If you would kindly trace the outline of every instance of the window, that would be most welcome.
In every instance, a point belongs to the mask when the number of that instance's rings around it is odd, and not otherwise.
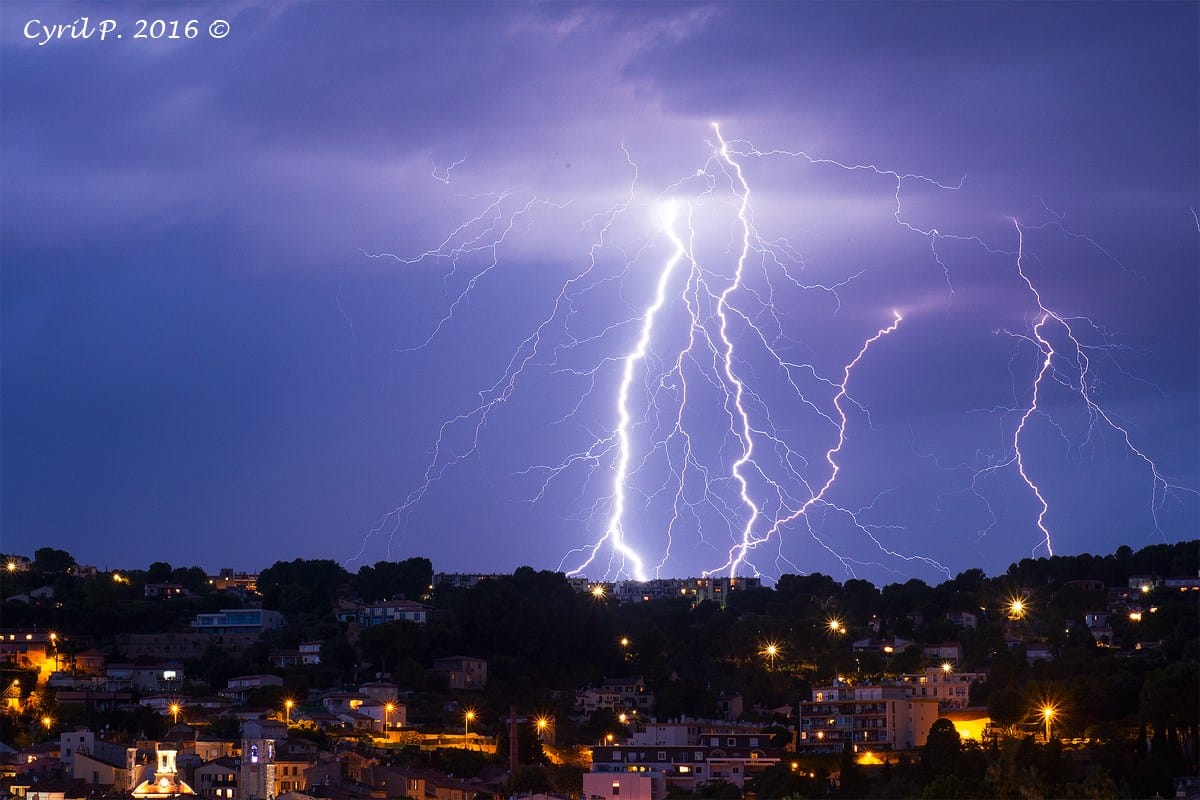
[[[657,760],[661,762],[667,760],[667,755],[666,751],[657,751]]]
[[[620,781],[613,781],[612,786],[612,796],[616,797],[620,795]]]

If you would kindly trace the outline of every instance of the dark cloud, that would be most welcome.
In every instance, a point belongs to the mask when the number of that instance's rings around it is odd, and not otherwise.
[[[600,254],[602,271],[641,251],[659,193],[706,164],[718,119],[729,136],[845,162],[927,174],[959,190],[906,180],[901,218],[915,227],[986,241],[936,240],[895,225],[894,177],[780,156],[745,161],[760,226],[803,252],[805,280],[847,283],[839,297],[780,289],[775,299],[788,351],[830,377],[897,306],[907,318],[854,380],[863,415],[847,448],[843,505],[870,508],[889,549],[946,555],[957,569],[980,557],[992,571],[1029,551],[1028,497],[1007,473],[992,486],[1000,523],[987,538],[988,509],[964,487],[964,469],[1002,457],[1014,419],[993,407],[1026,403],[1035,354],[1010,334],[1027,335],[1037,310],[1015,272],[1016,216],[1027,228],[1027,266],[1055,311],[1095,317],[1119,348],[1093,337],[1098,394],[1182,485],[1195,487],[1197,420],[1197,336],[1200,85],[1196,4],[1026,4],[651,4],[339,3],[170,5],[172,15],[231,20],[225,41],[29,43],[21,33],[26,20],[163,15],[164,5],[6,3],[0,23],[2,98],[3,532],[9,550],[63,545],[86,560],[135,565],[157,559],[254,566],[297,554],[349,557],[373,524],[420,481],[441,420],[467,410],[553,300],[559,281],[579,271],[601,226],[594,215],[625,197],[637,161],[636,204]],[[543,363],[483,430],[479,457],[453,471],[410,516],[396,546],[451,569],[507,569],[523,561],[554,567],[562,553],[599,532],[586,512],[604,479],[577,468],[536,507],[520,502],[538,491],[521,470],[551,461],[582,436],[612,425],[611,401],[601,392],[579,401],[588,381]],[[1063,430],[1088,442],[1046,449],[1041,474],[1077,511],[1053,517],[1067,550],[1155,540],[1144,476],[1110,432],[1087,441],[1087,408],[1063,391],[1048,397]],[[506,189],[510,210],[543,198],[514,228],[493,269],[427,352],[402,354],[448,310],[446,291],[489,263],[490,251],[465,259],[452,278],[446,261],[406,265],[360,252],[422,253]],[[650,290],[647,261],[578,298],[570,334],[586,343],[554,352],[576,366],[629,339],[631,326],[608,327]],[[841,570],[801,529],[765,567]],[[872,562],[881,551],[830,513],[814,535]],[[730,246],[729,207],[711,197],[701,212],[710,214],[714,270]],[[1195,494],[1163,507],[1165,536],[1195,535]],[[715,536],[694,559],[680,551],[671,569],[699,571],[724,547]],[[886,558],[873,575],[932,574],[926,564]],[[797,446],[818,463],[830,444],[819,425]],[[751,357],[744,366],[769,383],[770,366]],[[381,537],[369,542],[369,559],[388,554]],[[788,424],[805,425],[794,409],[778,410]],[[650,509],[645,536],[661,535]]]

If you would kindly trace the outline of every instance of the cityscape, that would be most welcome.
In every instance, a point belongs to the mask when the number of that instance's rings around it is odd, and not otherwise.
[[[935,586],[916,579],[882,586],[818,574],[783,576],[771,587],[756,579],[716,578],[599,582],[523,567],[511,574],[440,573],[422,556],[348,570],[330,560],[282,560],[256,573],[151,563],[147,568],[100,570],[54,548],[3,556],[0,667],[5,692],[0,728],[0,793],[25,800],[200,797],[224,800],[467,800],[509,797],[583,799],[898,797],[1195,797],[1200,791],[1200,541],[1107,554],[1025,559],[995,577],[973,568]]]
[[[0,15],[0,800],[801,800],[805,798],[1200,799],[1200,1],[885,2],[790,0],[458,0],[4,0]]]

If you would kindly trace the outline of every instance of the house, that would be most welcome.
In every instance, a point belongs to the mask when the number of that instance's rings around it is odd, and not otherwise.
[[[267,674],[258,674],[256,675],[247,675],[230,678],[226,688],[219,691],[219,695],[239,703],[245,703],[250,694],[260,689],[271,686],[282,687],[283,679],[279,676]]]
[[[222,757],[208,762],[194,770],[193,777],[196,793],[202,797],[214,800],[234,800],[237,796],[237,791],[239,768],[239,760],[229,757]]]
[[[335,615],[341,622],[361,624],[365,628],[388,622],[406,621],[425,625],[432,610],[429,606],[403,599],[360,603],[344,598],[339,598],[335,607]]]
[[[74,779],[83,781],[91,786],[109,786],[114,795],[123,794],[131,789],[132,768],[127,759],[115,759],[109,756],[78,750],[72,755],[71,775]]]
[[[317,761],[317,756],[313,754],[285,754],[277,748],[275,763],[275,774],[276,794],[305,791],[307,787],[307,782],[305,774]]]
[[[1163,585],[1169,589],[1181,592],[1191,592],[1200,591],[1200,576],[1179,576],[1167,578]]]
[[[243,722],[241,729],[242,738],[246,740],[283,740],[287,735],[288,726],[283,721],[264,719],[251,719]]]
[[[945,642],[937,644],[932,644],[923,646],[923,654],[926,658],[939,660],[939,661],[956,663],[962,660],[963,654],[962,645],[958,642]]]
[[[301,658],[301,662],[306,665],[311,665],[320,664],[320,654],[322,643],[321,641],[310,641],[306,642],[301,642],[299,646],[299,651]]]
[[[144,597],[150,599],[170,598],[187,596],[190,594],[182,585],[171,583],[147,583],[144,588]]]
[[[647,692],[644,680],[640,675],[635,677],[606,679],[600,686],[586,689],[576,695],[577,710],[586,715],[598,710],[610,710],[616,713],[635,711],[647,711],[653,706],[653,695]]]
[[[60,759],[65,769],[70,771],[72,767],[74,754],[80,752],[87,754],[92,752],[95,747],[95,737],[93,732],[86,728],[76,728],[74,731],[61,733],[59,746],[60,752]]]
[[[1143,594],[1147,594],[1159,586],[1162,582],[1161,578],[1156,575],[1134,575],[1129,577],[1127,584],[1130,590]]]
[[[954,611],[947,614],[947,620],[955,626],[970,630],[976,629],[977,625],[977,617],[974,613],[967,611]]]
[[[365,695],[358,693],[335,691],[321,695],[321,703],[325,710],[334,714],[356,710],[368,699]]]
[[[1084,591],[1105,591],[1106,587],[1104,581],[1097,579],[1079,579],[1066,581],[1063,588],[1069,588]]]
[[[388,731],[404,728],[407,722],[407,708],[405,704],[391,701],[384,701],[368,700],[356,709],[356,713],[369,717],[377,723],[372,728],[385,733]]]
[[[283,616],[277,611],[258,608],[226,609],[213,613],[199,613],[191,624],[192,629],[197,632],[213,635],[249,633],[261,635],[264,631],[275,630],[283,627]]]
[[[231,591],[246,595],[257,593],[257,574],[237,572],[229,568],[222,568],[216,577],[210,578],[209,582],[217,591]]]
[[[927,699],[937,699],[939,710],[944,711],[968,707],[970,688],[973,684],[986,682],[988,673],[962,672],[953,669],[948,662],[944,666],[927,668],[924,673],[903,675],[900,684],[904,686],[909,697]]]
[[[871,638],[855,641],[852,645],[852,651],[856,653],[866,653],[875,652],[890,655],[901,652],[911,643],[899,637],[885,640]]]
[[[398,699],[399,693],[399,685],[386,681],[373,681],[361,684],[358,688],[360,694],[369,699],[381,702],[394,702]]]
[[[435,659],[431,673],[446,676],[448,687],[453,690],[481,691],[487,687],[487,660],[465,656],[450,657]]]

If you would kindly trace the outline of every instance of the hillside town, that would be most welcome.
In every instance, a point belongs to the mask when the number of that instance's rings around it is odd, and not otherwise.
[[[4,556],[2,571],[0,797],[45,800],[198,796],[215,800],[463,800],[510,797],[656,800],[696,797],[1200,797],[1198,690],[1198,542],[1110,554],[1024,560],[996,578],[973,569],[934,587],[916,579],[879,588],[859,580],[785,574],[770,587],[758,578],[716,577],[600,582],[523,568],[511,575],[436,573],[423,557],[362,567],[355,574],[328,560],[281,561],[257,573],[152,564],[146,569],[98,569],[53,548]]]

